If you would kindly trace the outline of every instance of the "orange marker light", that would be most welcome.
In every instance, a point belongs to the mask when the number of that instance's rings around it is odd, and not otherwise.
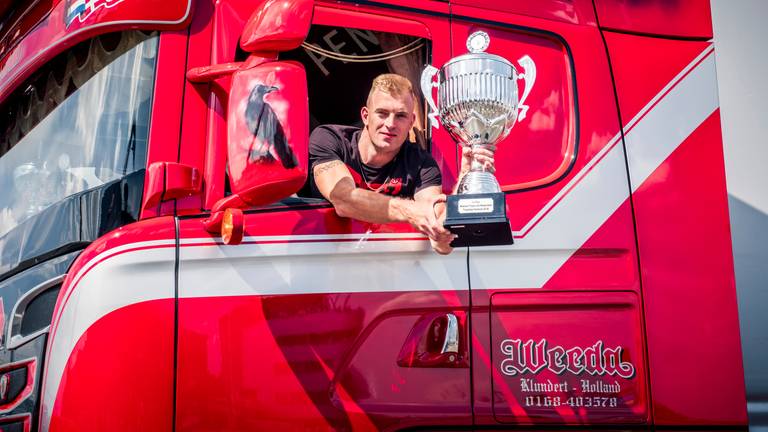
[[[228,245],[236,245],[241,243],[244,235],[244,218],[242,210],[235,208],[228,208],[224,210],[221,228],[221,233],[223,242]]]

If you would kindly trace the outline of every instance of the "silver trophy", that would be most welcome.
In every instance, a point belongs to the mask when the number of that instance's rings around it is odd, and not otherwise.
[[[434,128],[438,128],[438,116],[453,139],[462,146],[491,148],[507,136],[516,122],[524,120],[528,107],[524,103],[535,81],[537,70],[532,59],[526,55],[517,60],[525,73],[519,74],[511,62],[500,56],[484,52],[491,41],[487,33],[479,31],[470,35],[467,41],[469,53],[450,59],[440,70],[428,64],[421,76],[421,88],[431,109],[429,117]],[[456,195],[449,196],[445,226],[460,237],[454,241],[453,246],[512,244],[512,236],[507,217],[504,195],[496,178],[491,172],[486,171],[482,163],[473,160],[470,171],[460,180]],[[518,98],[517,80],[525,80],[522,97]],[[438,100],[436,105],[432,96],[432,87],[437,87]]]

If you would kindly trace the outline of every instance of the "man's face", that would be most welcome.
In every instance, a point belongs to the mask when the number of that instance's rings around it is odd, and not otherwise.
[[[370,103],[361,109],[361,116],[370,137],[372,144],[379,150],[386,150],[396,153],[408,137],[409,132],[415,121],[414,106],[414,100],[409,93],[393,95],[376,89],[371,98]]]

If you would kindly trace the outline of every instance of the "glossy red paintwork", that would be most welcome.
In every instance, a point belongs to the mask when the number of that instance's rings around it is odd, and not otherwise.
[[[556,296],[555,292],[574,292],[592,296],[593,310],[581,308],[578,314],[568,316],[569,306],[562,306],[563,316],[544,323],[514,315],[491,313],[488,305],[499,295],[514,296],[519,293],[522,299],[531,300],[523,291],[498,289],[485,291],[473,289],[473,332],[475,399],[476,420],[482,424],[494,424],[494,418],[503,422],[526,423],[560,423],[568,421],[577,423],[609,421],[605,416],[617,415],[613,410],[594,413],[583,410],[523,409],[517,405],[524,403],[524,399],[512,398],[512,390],[519,391],[520,384],[511,387],[499,369],[500,346],[493,341],[499,338],[519,338],[521,331],[514,326],[522,326],[523,331],[533,332],[539,338],[553,330],[547,323],[561,322],[568,330],[553,331],[567,338],[631,338],[636,358],[635,364],[639,374],[630,385],[635,388],[637,411],[632,411],[622,422],[648,420],[646,380],[644,354],[637,351],[637,343],[643,339],[639,306],[634,306],[634,312],[627,316],[601,316],[601,308],[611,312],[610,300],[613,290],[629,290],[634,298],[641,297],[632,229],[630,208],[628,201],[582,246],[544,286],[545,293],[536,294]],[[502,395],[514,401],[513,405],[502,404],[490,396],[498,394],[494,389],[503,389]],[[546,303],[547,296],[539,301],[525,303],[532,310]],[[577,380],[592,378],[587,374],[571,376]],[[584,333],[575,334],[574,329],[586,325]],[[520,416],[515,421],[510,418],[512,414]],[[612,326],[606,323],[614,319]]]
[[[604,292],[609,299],[617,289],[633,292],[635,296],[641,296],[631,209],[628,199],[548,281],[543,288],[546,292],[583,292],[587,290],[599,300]],[[490,302],[494,295],[505,295],[518,291],[498,290],[472,290],[473,316],[473,375],[475,386],[475,404],[476,420],[481,423],[495,424],[494,415],[499,409],[493,406],[493,388],[508,389],[498,368],[498,362],[492,362],[500,353],[498,344],[491,344],[491,329],[502,324],[498,317],[490,314]],[[540,417],[539,421],[563,422],[563,413],[550,411],[551,417]],[[570,325],[579,325],[582,320],[594,320],[599,318],[599,314],[586,312]],[[616,337],[611,328],[606,328],[602,331],[596,331],[589,336],[608,334]],[[523,423],[535,421],[525,413],[519,421]],[[526,410],[513,411],[523,414]],[[517,320],[512,320],[510,325],[514,325]],[[515,337],[514,332],[508,337]],[[562,333],[570,334],[570,330]],[[641,390],[641,396],[646,397]]]
[[[657,424],[686,424],[737,425],[746,423],[745,395],[734,279],[719,114],[718,110],[685,141],[634,194],[647,327],[649,357],[654,414]]]
[[[0,16],[7,20],[0,32],[0,58],[4,57],[7,52],[21,41],[27,33],[50,13],[51,4],[42,4],[33,0],[28,0],[24,3],[18,2],[3,2],[0,6]]]
[[[103,317],[86,331],[67,360],[65,372],[59,387],[51,419],[51,430],[82,430],[82,425],[87,424],[95,430],[134,430],[137,425],[154,430],[167,430],[171,427],[173,399],[169,391],[173,384],[174,300],[168,299],[129,305]],[[157,241],[163,246],[148,245],[144,247],[172,247],[175,235],[174,220],[169,218],[155,218],[118,228],[89,245],[73,263],[59,293],[50,329],[46,354],[46,364],[50,363],[51,342],[56,338],[62,309],[72,295],[83,275],[101,262],[96,260],[101,253],[138,242]],[[158,291],[173,289],[160,285]],[[137,349],[137,347],[151,347],[151,349]],[[80,272],[90,266],[86,272]]]
[[[110,7],[98,7],[82,23],[76,18],[68,28],[65,21],[67,1],[60,1],[50,9],[50,13],[40,22],[30,29],[16,28],[20,34],[23,29],[28,31],[14,46],[5,48],[5,53],[0,61],[0,102],[40,66],[70,46],[99,34],[131,28],[158,29],[175,29],[187,26],[192,15],[192,0],[162,1],[163,7],[157,7],[159,0],[134,0],[116,3]]]
[[[593,7],[591,0],[553,0],[519,1],[479,0],[452,0],[451,3],[455,5],[461,5],[472,6],[485,9],[492,13],[499,11],[563,22],[581,25],[595,25],[595,20]]]
[[[277,428],[285,430],[377,430],[421,425],[471,425],[468,368],[402,368],[395,362],[407,335],[420,317],[418,303],[446,313],[455,311],[438,292],[415,296],[411,293],[385,293],[230,297],[181,299],[179,305],[179,351],[184,354],[179,361],[177,404],[179,430],[263,430]],[[404,310],[390,305],[403,304]]]
[[[146,182],[146,190],[151,191],[144,199],[146,207],[151,207],[156,205],[161,201],[180,198],[196,194],[200,192],[201,182],[201,177],[199,172],[196,168],[176,163],[168,162],[154,162],[147,167]]]
[[[717,110],[685,140],[671,156],[640,186],[633,195],[642,279],[651,387],[653,394],[653,416],[657,424],[679,425],[684,424],[745,424],[744,387],[733,272],[719,115]],[[610,52],[623,124],[629,122],[646,102],[700,53],[706,45],[702,42],[674,41],[606,32],[606,42]]]
[[[193,68],[188,70],[186,74],[186,79],[193,83],[216,83],[216,80],[229,77],[235,72],[240,69],[243,64],[242,62],[233,62],[229,63],[226,63]],[[226,89],[222,88],[222,95],[226,95]],[[217,88],[212,89],[217,91]]]
[[[50,430],[61,431],[82,431],[85,424],[89,430],[117,431],[133,431],[137,430],[164,431],[172,430],[173,396],[172,392],[174,364],[174,299],[168,299],[134,304],[113,312],[102,318],[87,330],[74,348],[66,367],[51,418]]]
[[[246,52],[277,52],[290,50],[299,47],[306,37],[311,23],[313,4],[313,0],[266,0],[256,8],[243,29],[240,45]]]
[[[392,32],[391,31],[396,28],[398,33],[403,34],[428,38],[432,38],[429,28],[422,23],[411,19],[403,19],[402,16],[388,16],[383,14],[373,18],[369,13],[351,8],[339,8],[338,6],[330,7],[319,3],[315,8],[315,12],[313,18],[313,24],[317,25],[336,26],[340,25],[340,20],[346,23],[351,23],[345,25],[355,28],[363,28],[367,30]]]
[[[153,107],[151,116],[151,125],[163,125],[163,127],[150,127],[148,136],[147,167],[152,167],[154,163],[163,166],[168,163],[175,163],[179,158],[180,125],[182,105],[184,98],[183,78],[184,57],[186,42],[185,32],[170,31],[161,33],[158,49],[158,55],[153,96]],[[157,198],[161,198],[166,180],[156,181],[152,170],[148,168],[142,199],[141,218],[148,218],[173,213],[173,207],[163,206]],[[199,170],[199,165],[182,162],[191,168]],[[200,209],[199,196],[190,199],[197,201],[196,208]]]
[[[227,59],[218,59],[219,50],[213,46],[212,33],[220,30],[221,22],[212,18],[214,11],[213,2],[197,2],[196,12],[192,20],[187,38],[186,61],[185,69],[180,77],[183,91],[182,119],[180,131],[181,137],[178,156],[179,162],[199,167],[203,175],[203,186],[202,203],[185,200],[176,201],[180,212],[197,213],[202,209],[209,209],[216,200],[223,196],[224,182],[224,172],[212,168],[223,166],[226,160],[226,139],[225,102],[219,101],[208,85],[195,84],[182,77],[190,69],[234,61],[234,51]]]
[[[469,370],[463,358],[458,364],[445,359],[429,368],[417,363],[404,367],[396,363],[402,352],[413,348],[413,333],[419,334],[423,323],[438,314],[455,313],[466,330],[467,291],[454,291],[345,293],[195,298],[185,298],[188,291],[199,290],[198,286],[181,284],[179,308],[179,348],[184,360],[179,362],[177,422],[181,430],[201,430],[224,428],[244,430],[280,428],[289,430],[332,429],[376,430],[423,425],[471,425]],[[337,217],[331,208],[250,213],[246,215],[246,236],[275,236],[326,233],[340,234],[372,232],[408,232],[411,228],[400,225],[379,227]],[[186,220],[180,224],[180,237],[185,238],[206,238],[200,220]],[[274,240],[300,247],[311,240],[298,238],[294,244],[291,240]],[[247,259],[255,265],[270,258],[255,255]],[[213,275],[206,283],[221,286],[223,282]],[[179,268],[182,276],[193,269],[192,265]],[[222,402],[211,403],[211,389]],[[216,354],[212,357],[208,354],[213,342]],[[259,281],[248,281],[258,291]]]
[[[595,8],[600,26],[608,30],[663,36],[690,38],[711,39],[713,34],[710,6],[710,0],[666,0],[650,1],[602,0],[594,0]]]
[[[708,42],[672,40],[610,32],[604,32],[605,40],[611,56],[611,65],[615,75],[619,106],[623,124],[629,123],[643,107],[708,46]]]
[[[632,208],[629,200],[626,200],[611,216],[558,270],[546,283],[543,288],[547,290],[577,290],[602,291],[625,290],[641,294],[636,245],[635,241]]]

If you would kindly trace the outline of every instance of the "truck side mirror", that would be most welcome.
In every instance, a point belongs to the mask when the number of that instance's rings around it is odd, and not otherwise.
[[[214,204],[211,216],[204,224],[209,232],[221,234],[226,244],[240,244],[244,231],[243,226],[242,209],[271,203],[297,192],[306,181],[308,164],[309,116],[307,84],[305,70],[301,64],[291,61],[270,61],[248,68],[238,69],[232,76],[228,100],[227,119],[227,164],[232,194],[221,199]]]
[[[307,175],[309,127],[308,97],[305,71],[302,65],[295,62],[274,61],[248,69],[241,69],[233,74],[229,95],[227,117],[228,142],[227,147],[229,177],[232,195],[217,203],[212,210],[216,212],[227,207],[247,207],[268,204],[293,194],[303,186]]]
[[[242,222],[242,218],[232,216],[244,208],[267,204],[289,196],[299,190],[305,182],[307,174],[309,129],[308,97],[306,75],[302,64],[290,61],[277,61],[277,52],[298,48],[309,33],[313,8],[313,0],[266,0],[255,11],[246,24],[241,37],[241,48],[251,54],[245,62],[200,67],[188,71],[187,77],[191,82],[211,83],[213,88],[226,94],[227,106],[227,165],[232,194],[214,203],[211,217],[205,222],[206,230],[215,233],[222,233],[222,220]],[[223,235],[227,244],[238,244],[242,238],[242,226],[234,228],[240,235]],[[231,77],[229,90],[225,91],[217,80]]]

